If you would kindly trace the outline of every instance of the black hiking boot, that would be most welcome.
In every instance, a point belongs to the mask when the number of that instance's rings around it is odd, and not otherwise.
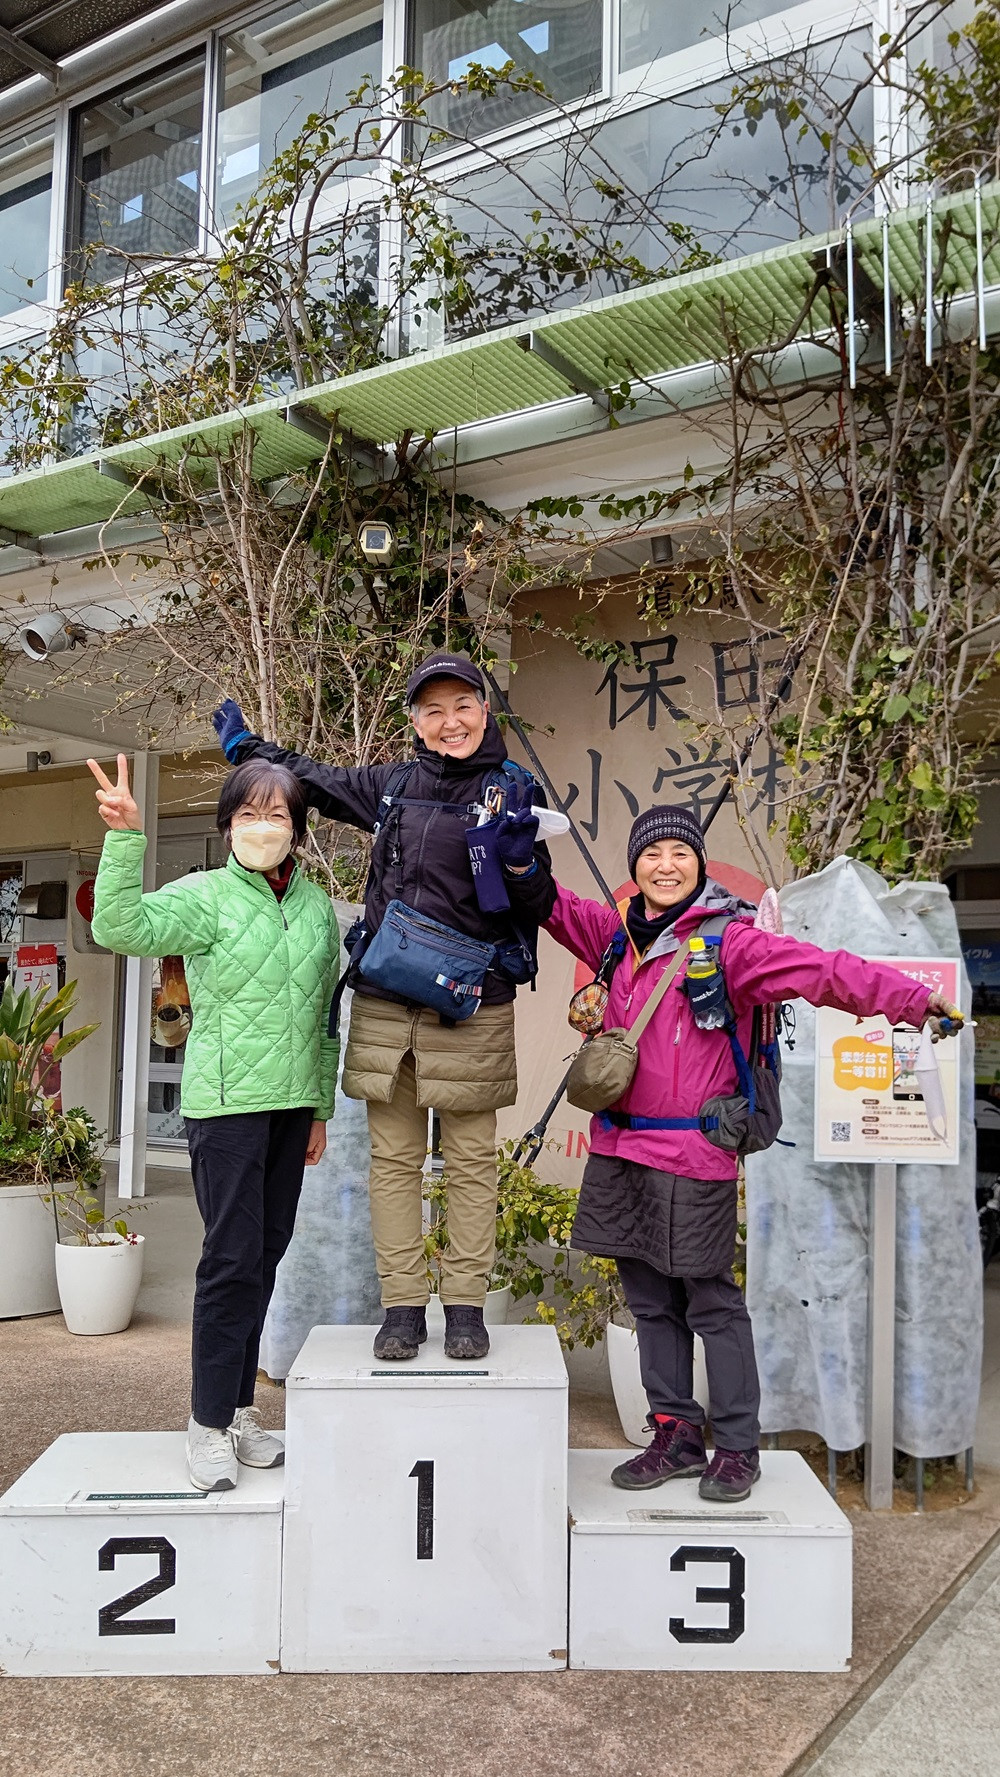
[[[654,1431],[652,1442],[635,1456],[612,1471],[611,1479],[617,1487],[630,1490],[642,1490],[656,1487],[673,1478],[703,1474],[707,1460],[702,1429],[684,1420],[662,1415],[649,1414],[647,1419]]]
[[[445,1331],[444,1352],[446,1356],[459,1360],[480,1359],[486,1357],[490,1349],[490,1340],[485,1326],[482,1308],[462,1305],[444,1305]]]
[[[419,1345],[427,1339],[426,1316],[424,1307],[404,1306],[386,1308],[385,1319],[374,1340],[373,1349],[375,1357],[387,1361],[403,1361],[415,1358],[418,1354]]]
[[[752,1486],[760,1477],[759,1455],[757,1447],[744,1451],[735,1451],[717,1448],[699,1486],[699,1493],[703,1499],[728,1503],[741,1501],[749,1497]]]

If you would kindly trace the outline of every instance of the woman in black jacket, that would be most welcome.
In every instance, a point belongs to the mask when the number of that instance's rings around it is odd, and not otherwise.
[[[374,937],[392,900],[468,939],[509,948],[507,969],[499,954],[484,977],[476,1015],[454,1025],[418,1001],[382,989],[352,971],[355,992],[342,1086],[347,1094],[367,1101],[372,1153],[370,1192],[373,1233],[386,1317],[374,1343],[375,1355],[393,1362],[413,1358],[426,1335],[427,1282],[422,1233],[422,1171],[427,1152],[428,1110],[438,1112],[448,1188],[449,1247],[442,1261],[441,1292],[446,1321],[445,1353],[453,1358],[478,1359],[490,1349],[482,1312],[494,1255],[496,1204],[496,1110],[517,1098],[513,1006],[520,971],[511,959],[523,942],[533,953],[536,928],[550,913],[555,896],[546,848],[537,843],[538,821],[526,796],[510,788],[528,775],[508,765],[504,740],[490,712],[483,675],[465,654],[435,653],[417,667],[406,689],[416,740],[413,761],[357,768],[325,766],[251,735],[237,706],[228,700],[212,718],[230,762],[261,756],[291,768],[320,814],[376,834],[363,914],[367,939]],[[494,831],[509,912],[483,912],[473,876],[467,833],[480,822],[487,800],[511,807]]]

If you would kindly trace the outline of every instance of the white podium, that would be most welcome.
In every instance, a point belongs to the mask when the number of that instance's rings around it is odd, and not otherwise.
[[[635,1451],[570,1451],[569,1456],[570,1565],[570,1668],[578,1669],[765,1671],[843,1671],[850,1658],[852,1545],[850,1523],[797,1452],[762,1452],[762,1477],[746,1502],[728,1507],[700,1500],[697,1479],[676,1479],[650,1491],[630,1492],[616,1488],[609,1479],[611,1469]]]
[[[227,1493],[203,1495],[190,1488],[184,1454],[184,1433],[69,1433],[58,1438],[0,1500],[0,1669],[15,1675],[228,1674],[266,1673],[278,1670],[283,1471],[241,1468],[238,1488]]]
[[[417,1360],[392,1367],[372,1356],[373,1327],[315,1328],[306,1341],[286,1381],[286,1491],[282,1625],[282,1668],[309,1672],[553,1670],[566,1664],[566,1562],[567,1377],[556,1334],[546,1327],[492,1327],[489,1357],[466,1365],[446,1359],[433,1332]]]

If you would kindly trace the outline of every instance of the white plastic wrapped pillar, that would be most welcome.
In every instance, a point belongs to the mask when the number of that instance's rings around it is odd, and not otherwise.
[[[748,1302],[753,1320],[762,1388],[762,1425],[765,1432],[799,1429],[818,1432],[834,1450],[854,1449],[866,1440],[869,1166],[813,1162],[814,1010],[797,1000],[795,1051],[783,1049],[783,1140],[793,1142],[747,1158]],[[963,1034],[960,1166],[904,1165],[898,1169],[896,1252],[895,1447],[923,1458],[953,1454],[974,1443],[982,1337],[982,1278],[975,1201],[975,1134],[973,1120],[973,1032]],[[785,932],[809,942],[869,955],[962,957],[955,911],[943,884],[904,883],[891,890],[875,872],[853,860],[839,859],[815,876],[787,886],[780,895]],[[961,970],[963,1010],[970,1012],[969,982]]]
[[[368,1200],[370,1149],[365,1102],[344,1096],[339,1077],[334,1114],[329,1124],[327,1148],[318,1166],[306,1168],[292,1242],[278,1269],[276,1283],[261,1342],[260,1367],[274,1380],[285,1378],[310,1331],[317,1325],[371,1324],[381,1319],[379,1282],[376,1273]],[[340,1078],[343,1071],[352,996],[346,992],[340,1008]],[[337,904],[342,933],[358,910]]]

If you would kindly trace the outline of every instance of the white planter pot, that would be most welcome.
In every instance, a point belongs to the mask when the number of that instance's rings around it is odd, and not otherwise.
[[[115,1234],[102,1236],[100,1245],[59,1244],[55,1249],[55,1266],[61,1305],[67,1328],[71,1333],[83,1335],[102,1335],[123,1331],[130,1323],[142,1277],[145,1237],[136,1235],[130,1242]]]
[[[511,1301],[510,1285],[501,1288],[491,1290],[487,1293],[484,1309],[484,1322],[488,1325],[501,1325],[507,1323]],[[444,1307],[438,1295],[432,1294],[428,1303],[427,1314],[428,1328],[444,1329]]]
[[[637,1336],[633,1329],[610,1323],[606,1330],[609,1367],[615,1402],[624,1435],[628,1442],[641,1447],[648,1444],[652,1435],[647,1419],[649,1404],[641,1382]],[[703,1343],[696,1335],[694,1358],[694,1398],[708,1411],[708,1390]]]
[[[0,1186],[0,1318],[11,1318],[58,1311],[59,1301],[54,1258],[54,1224],[52,1207],[44,1203],[33,1184],[21,1186]]]

